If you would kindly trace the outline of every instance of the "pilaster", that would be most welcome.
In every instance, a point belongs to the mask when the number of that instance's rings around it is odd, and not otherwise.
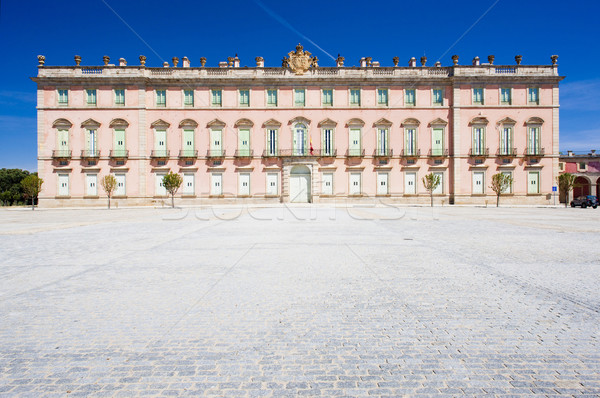
[[[146,88],[141,86],[138,90],[138,102],[141,106],[138,112],[138,150],[139,148],[138,159],[139,185],[139,195],[142,197],[147,197],[151,196],[147,191],[147,170],[149,170],[149,158],[146,147],[147,141],[147,133],[146,106]]]
[[[463,193],[461,189],[461,161],[462,163],[460,145],[460,112],[461,110],[460,105],[461,101],[460,94],[460,86],[457,82],[453,84],[452,103],[452,124],[448,127],[452,129],[448,133],[451,138],[452,150],[452,180],[449,185],[450,203],[452,204],[456,203],[456,195],[462,195]]]

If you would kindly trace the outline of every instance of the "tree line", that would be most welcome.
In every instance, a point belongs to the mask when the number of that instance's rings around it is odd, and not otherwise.
[[[20,169],[10,169],[2,168],[0,171],[0,205],[4,206],[23,205],[27,203],[31,203],[33,209],[37,201],[37,197],[43,184],[43,180],[37,176],[37,172],[31,173],[29,171]]]

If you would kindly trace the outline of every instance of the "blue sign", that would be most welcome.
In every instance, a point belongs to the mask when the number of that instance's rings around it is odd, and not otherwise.
[[[558,188],[557,186],[553,186],[552,189],[553,192],[557,192]]]

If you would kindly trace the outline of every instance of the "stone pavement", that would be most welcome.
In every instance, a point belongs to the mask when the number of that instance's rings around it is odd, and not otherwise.
[[[261,396],[499,396],[600,396],[600,210],[549,208],[429,208],[283,206],[274,208],[224,206],[193,209],[40,210],[0,210],[0,397]]]

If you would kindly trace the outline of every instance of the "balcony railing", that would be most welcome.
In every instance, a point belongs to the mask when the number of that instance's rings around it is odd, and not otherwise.
[[[120,149],[116,149],[118,150],[111,150],[110,153],[110,158],[117,159],[124,159],[128,158],[128,150]]]
[[[167,150],[152,150],[151,153],[151,158],[163,159],[169,157],[169,151]]]
[[[435,158],[444,157],[448,157],[448,149],[430,149],[428,152],[428,157]]]
[[[420,157],[420,149],[409,150],[403,149],[400,156],[403,158],[416,158]]]
[[[489,148],[471,148],[469,151],[469,156],[472,157],[488,157],[489,155]]]
[[[272,151],[268,150],[264,150],[262,156],[264,158],[272,158],[279,157],[279,150]]]
[[[381,149],[376,149],[373,154],[374,157],[383,158],[388,158],[393,156],[393,150],[389,148],[379,148]]]
[[[239,158],[252,158],[253,156],[253,150],[249,149],[237,149],[236,151],[235,149],[234,157]]]
[[[84,159],[90,159],[99,158],[100,156],[100,151],[98,150],[82,150],[81,153],[81,158]]]
[[[545,150],[542,146],[542,148],[538,147],[531,147],[526,149],[524,155],[526,156],[541,157],[545,155]]]
[[[207,151],[207,158],[224,158],[225,156],[225,150],[221,149],[213,149]]]
[[[346,157],[350,158],[355,157],[364,157],[365,155],[365,150],[363,149],[348,149],[346,152]]]
[[[496,153],[497,156],[504,156],[513,157],[517,155],[517,148],[499,148],[497,152]]]
[[[337,149],[330,150],[326,150],[323,149],[319,150],[320,156],[321,157],[326,158],[330,157],[335,158],[337,155]]]
[[[70,150],[53,150],[52,153],[52,157],[56,159],[69,159],[73,156],[71,155],[72,151]]]
[[[319,156],[319,151],[314,149],[310,150],[309,148],[305,148],[303,149],[281,149],[279,152],[279,156],[288,157],[314,157]]]
[[[184,159],[188,159],[197,158],[198,156],[198,151],[196,150],[184,149],[186,150],[180,150],[179,154],[179,158]]]

